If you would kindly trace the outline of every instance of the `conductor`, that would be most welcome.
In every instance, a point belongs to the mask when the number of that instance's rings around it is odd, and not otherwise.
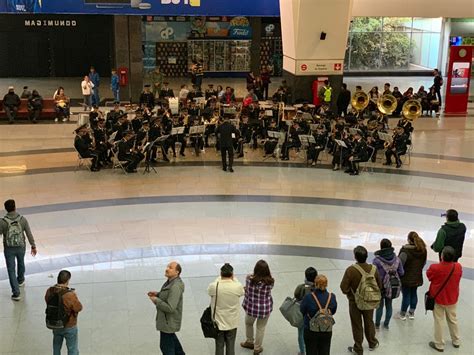
[[[234,152],[233,143],[233,139],[237,136],[238,132],[237,128],[229,122],[229,116],[225,116],[222,124],[217,127],[215,134],[219,136],[220,148],[221,152],[222,160],[223,171],[227,171],[227,165],[229,168],[229,172],[234,172],[233,167],[232,169]],[[229,164],[227,164],[227,158],[226,153],[229,157]]]

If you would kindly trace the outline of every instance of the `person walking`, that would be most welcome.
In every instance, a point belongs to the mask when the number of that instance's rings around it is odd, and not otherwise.
[[[254,355],[260,354],[263,350],[262,345],[266,326],[271,313],[273,309],[273,299],[271,294],[274,284],[274,280],[272,276],[267,262],[263,260],[259,260],[255,265],[253,273],[246,277],[245,296],[244,295],[243,307],[246,313],[245,319],[246,331],[246,341],[241,343],[241,347],[253,350]],[[256,321],[256,333],[254,337],[254,324]]]
[[[0,231],[3,236],[4,253],[9,280],[12,292],[11,300],[20,301],[21,297],[20,287],[25,286],[25,266],[24,259],[26,251],[26,246],[25,233],[31,248],[31,255],[36,257],[37,251],[35,241],[28,222],[26,218],[16,212],[16,205],[14,199],[9,199],[3,204],[7,213],[4,218],[0,220]]]
[[[456,255],[456,251],[450,245],[443,248],[441,260],[438,264],[432,264],[427,271],[427,276],[430,283],[429,292],[430,296],[435,298],[435,304],[433,312],[434,322],[434,341],[429,342],[429,346],[439,352],[443,352],[445,344],[443,334],[443,322],[445,318],[449,329],[453,347],[460,348],[460,337],[458,328],[456,311],[459,294],[459,287],[462,274],[462,265],[455,261]]]
[[[215,310],[215,321],[219,330],[218,336],[215,342],[216,346],[215,355],[224,355],[224,348],[226,355],[235,355],[235,343],[239,321],[239,300],[244,294],[244,289],[242,285],[234,276],[233,268],[228,262],[220,268],[220,276],[208,286],[208,293],[211,298],[211,310],[213,315]]]
[[[347,111],[349,104],[351,100],[351,91],[347,89],[347,84],[343,82],[341,89],[341,91],[338,96],[337,101],[337,113],[339,117],[343,117],[342,116],[346,117],[347,115]]]
[[[439,69],[434,69],[433,72],[434,79],[433,80],[433,86],[434,90],[439,102],[439,106],[437,107],[441,107],[442,105],[441,88],[443,84],[443,79]],[[439,116],[439,112],[437,112],[436,114],[437,118]]]
[[[448,209],[444,215],[446,218],[446,222],[439,230],[435,241],[431,247],[432,250],[439,253],[440,259],[441,261],[441,253],[445,246],[450,246],[454,248],[455,252],[455,261],[462,257],[462,251],[465,238],[466,230],[466,226],[462,223],[459,220],[457,211],[453,209]]]
[[[148,292],[148,296],[151,301],[156,307],[157,312],[156,317],[156,328],[160,333],[160,348],[163,355],[186,355],[176,334],[180,330],[182,321],[184,284],[180,277],[182,269],[179,263],[172,261],[167,266],[165,273],[167,280],[163,285],[160,291],[152,291]]]
[[[324,314],[328,314],[333,317],[337,310],[337,303],[335,294],[327,292],[328,281],[326,275],[319,275],[315,278],[313,290],[305,296],[302,301],[300,307],[301,312],[304,316],[304,341],[307,355],[329,355],[331,346],[332,330],[323,332],[324,331],[312,331],[310,325],[310,321],[317,313]]]
[[[407,310],[408,312],[408,318],[412,320],[414,319],[415,310],[418,302],[417,291],[418,287],[423,286],[423,277],[422,272],[427,259],[427,252],[425,243],[416,232],[411,231],[408,235],[407,239],[408,243],[402,247],[399,254],[399,258],[403,266],[405,272],[401,279],[402,287],[402,298],[401,309],[399,317],[402,320],[407,320]]]
[[[111,90],[113,94],[114,98],[114,102],[120,102],[120,82],[119,77],[116,71],[116,69],[112,69],[111,72]]]
[[[382,296],[380,304],[376,311],[376,317],[375,326],[376,330],[380,329],[380,323],[382,318],[384,306],[385,306],[386,312],[385,319],[383,325],[384,329],[388,330],[393,311],[392,306],[392,300],[398,297],[401,291],[401,278],[404,274],[403,266],[399,259],[394,252],[391,241],[387,239],[382,239],[380,243],[380,250],[375,252],[375,258],[372,263],[377,267],[377,271],[380,278]]]
[[[229,116],[224,116],[224,122],[217,127],[215,132],[219,139],[222,161],[222,167],[223,171],[227,171],[227,168],[229,168],[229,172],[234,173],[233,166],[234,148],[233,143],[233,139],[237,138],[238,132],[237,128],[229,121]],[[228,164],[227,161],[227,155],[228,157]]]
[[[93,86],[92,106],[96,106],[99,107],[100,105],[99,87],[100,83],[100,77],[94,66],[91,66],[89,75],[88,75],[90,80],[93,84]]]
[[[60,304],[63,305],[67,320],[63,328],[57,329],[53,329],[53,355],[60,355],[63,342],[66,339],[66,346],[68,351],[68,355],[79,355],[78,342],[78,331],[77,324],[78,314],[82,311],[83,307],[77,296],[74,289],[68,287],[71,277],[71,273],[67,270],[61,270],[58,275],[56,285],[49,288],[48,289],[45,295],[45,299],[47,306],[47,314],[46,318],[47,324],[51,321],[48,310],[50,307],[55,308]],[[58,319],[54,319],[54,321],[58,321]]]
[[[90,79],[89,80],[89,76],[84,76],[83,80],[81,83],[81,88],[83,96],[83,101],[84,111],[91,110],[92,106],[92,99],[91,95],[93,94],[94,85]]]
[[[349,312],[354,342],[354,346],[347,347],[349,352],[360,355],[364,353],[362,345],[364,333],[369,344],[369,350],[374,350],[380,345],[375,335],[375,329],[373,319],[373,315],[374,311],[378,306],[381,296],[380,291],[381,285],[376,266],[367,263],[368,251],[362,246],[357,246],[354,250],[354,255],[356,263],[348,267],[345,272],[340,285],[341,291],[347,296],[349,303]],[[370,299],[362,298],[361,291],[370,296]]]
[[[308,293],[309,295],[314,287],[314,281],[318,275],[317,270],[313,267],[308,267],[305,271],[305,279],[304,283],[297,286],[294,292],[294,297],[297,301],[301,303],[301,302]],[[304,324],[298,330],[298,337],[299,355],[304,355],[306,352],[305,348],[304,333]]]

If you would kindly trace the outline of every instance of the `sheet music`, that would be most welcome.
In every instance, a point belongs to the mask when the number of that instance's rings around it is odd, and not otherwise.
[[[347,146],[344,141],[340,140],[335,140],[335,141],[338,145],[343,147],[346,148],[347,148]]]

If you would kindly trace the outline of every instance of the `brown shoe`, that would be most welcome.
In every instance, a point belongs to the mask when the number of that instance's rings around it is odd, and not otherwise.
[[[257,350],[254,349],[253,354],[256,355],[257,355],[263,352],[263,348],[261,348]]]
[[[250,343],[246,341],[241,343],[240,342],[241,347],[253,350],[254,348],[254,344],[252,343]]]

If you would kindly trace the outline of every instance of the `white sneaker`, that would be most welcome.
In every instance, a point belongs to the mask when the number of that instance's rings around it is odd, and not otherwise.
[[[407,319],[406,314],[399,313],[397,318],[403,321],[406,321]]]
[[[58,122],[60,120],[57,118],[55,118],[54,122]]]
[[[408,313],[408,317],[410,320],[414,320],[415,318],[415,317],[414,313],[410,312]]]
[[[62,122],[66,122],[70,120],[68,118],[64,118],[63,117]]]
[[[21,299],[21,295],[13,295],[12,294],[11,299],[15,301],[20,301]]]
[[[21,287],[25,286],[25,281],[24,281],[20,283],[19,282],[19,287]]]

